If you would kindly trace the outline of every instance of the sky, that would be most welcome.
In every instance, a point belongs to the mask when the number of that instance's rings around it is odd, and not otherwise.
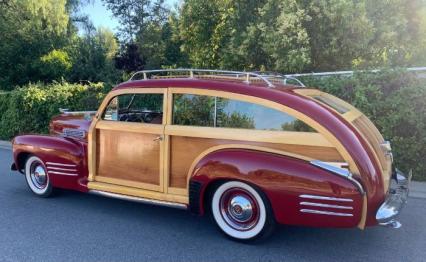
[[[112,31],[117,32],[119,25],[118,20],[113,17],[111,11],[109,10],[103,5],[101,0],[94,0],[93,2],[88,4],[82,8],[82,13],[88,14],[95,27],[97,27],[101,26],[110,28]],[[173,7],[175,3],[179,2],[177,1],[179,0],[166,0],[165,2],[169,7]]]

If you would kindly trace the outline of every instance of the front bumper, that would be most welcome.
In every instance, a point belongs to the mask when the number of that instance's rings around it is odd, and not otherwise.
[[[412,175],[411,170],[407,176],[396,168],[392,176],[392,177],[394,183],[391,186],[388,194],[385,200],[378,210],[376,214],[376,219],[379,225],[385,226],[389,226],[395,228],[401,227],[401,223],[396,220],[396,218],[405,204],[407,200],[409,192],[409,185],[411,181]]]

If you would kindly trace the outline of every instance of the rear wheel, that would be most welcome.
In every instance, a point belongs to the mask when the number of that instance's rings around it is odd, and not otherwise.
[[[26,181],[29,187],[33,193],[41,197],[49,197],[52,193],[52,186],[45,166],[42,160],[35,156],[30,156],[27,160],[25,166],[25,173]]]
[[[248,184],[237,181],[230,181],[223,184],[218,187],[213,194],[211,204],[211,211],[214,219],[219,227],[225,234],[233,239],[241,241],[248,241],[266,237],[272,232],[275,225],[275,221],[273,215],[269,202],[262,192],[258,191]]]

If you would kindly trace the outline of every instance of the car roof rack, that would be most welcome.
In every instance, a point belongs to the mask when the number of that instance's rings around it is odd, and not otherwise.
[[[170,78],[188,78],[211,79],[234,81],[242,81],[247,84],[254,83],[265,83],[270,89],[275,87],[274,83],[287,84],[287,80],[290,79],[294,80],[299,85],[304,87],[303,83],[294,77],[287,77],[287,76],[275,73],[250,72],[223,70],[197,69],[188,69],[181,68],[177,69],[168,69],[146,70],[135,72],[128,81]]]

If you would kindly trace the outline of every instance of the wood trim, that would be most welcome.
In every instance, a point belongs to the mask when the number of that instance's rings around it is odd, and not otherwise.
[[[101,120],[96,124],[96,129],[109,130],[128,132],[142,133],[155,134],[160,134],[162,135],[164,131],[164,126],[160,124],[153,124],[139,123],[123,122],[115,121]]]
[[[169,88],[169,94],[190,94],[203,95],[223,97],[257,104],[261,105],[278,110],[285,113],[290,115],[304,122],[313,128],[325,137],[338,151],[349,165],[349,168],[353,174],[360,174],[359,170],[354,161],[348,152],[340,142],[325,128],[313,119],[300,112],[279,103],[257,97],[233,93],[222,91],[201,89],[191,88]],[[281,143],[281,141],[275,141],[275,143]],[[242,133],[240,136],[244,136]]]
[[[168,189],[168,193],[171,194],[177,195],[188,196],[188,188],[181,188],[169,187]]]
[[[148,190],[157,191],[161,191],[161,186],[147,183],[138,182],[130,181],[122,179],[113,178],[100,176],[96,176],[95,179],[96,182],[101,182],[106,183],[119,185],[137,188],[140,188]]]
[[[363,116],[363,113],[357,110],[352,110],[350,111],[349,111],[342,115],[342,117],[346,119],[347,121],[352,122],[362,116]]]
[[[323,135],[318,133],[308,132],[273,131],[226,128],[203,127],[187,126],[170,125],[165,127],[165,135],[205,138],[240,140],[257,142],[280,143],[285,144],[304,145],[335,148]]]
[[[88,181],[94,181],[94,178],[97,171],[96,168],[96,142],[97,138],[96,135],[96,131],[97,117],[95,116],[89,128],[88,137],[88,170],[89,172],[88,177]]]
[[[176,195],[147,190],[124,186],[109,184],[110,183],[94,182],[88,182],[88,188],[90,189],[109,192],[114,193],[125,195],[140,197],[151,199],[166,201],[187,204],[190,202],[187,196]]]
[[[170,187],[169,189],[170,173],[170,136],[168,135],[164,135],[164,142],[163,149],[164,147],[163,160],[163,177],[164,181],[163,186],[163,192],[168,193],[169,193]]]
[[[367,208],[368,203],[367,201],[367,197],[364,193],[362,207],[362,212],[360,221],[358,225],[358,228],[362,230],[364,230],[366,226]]]

